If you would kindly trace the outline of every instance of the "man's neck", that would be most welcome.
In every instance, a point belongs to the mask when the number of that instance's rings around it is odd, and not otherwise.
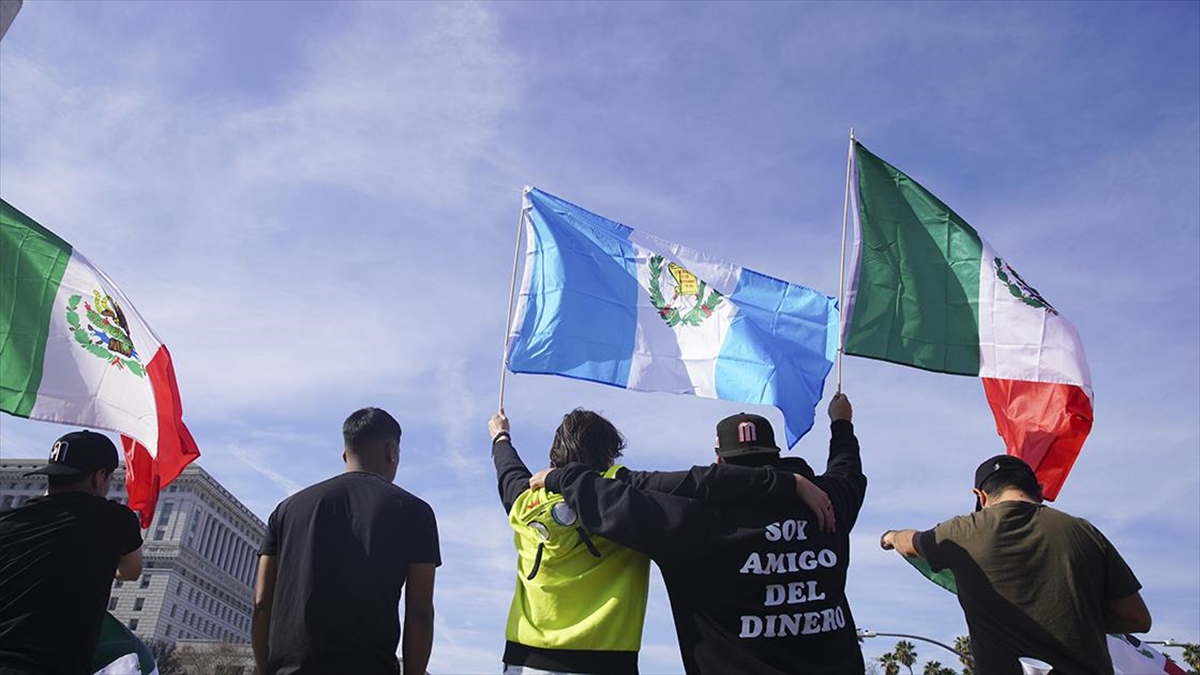
[[[1010,502],[1023,502],[1039,504],[1040,502],[1032,498],[1022,490],[1010,488],[989,499],[989,506],[993,506],[1001,503]]]
[[[47,486],[47,496],[61,495],[64,494],[78,493],[90,495],[94,495],[94,492],[86,487],[72,486],[61,487]]]
[[[381,471],[373,469],[357,462],[347,462],[344,469],[343,473],[367,473],[386,479],[386,475]]]

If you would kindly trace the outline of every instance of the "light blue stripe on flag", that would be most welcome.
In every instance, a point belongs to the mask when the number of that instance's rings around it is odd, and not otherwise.
[[[593,214],[534,188],[526,194],[532,207],[527,216],[532,234],[527,265],[532,265],[522,297],[527,309],[516,339],[510,344],[509,367],[513,372],[561,375],[623,387],[627,385],[637,326],[638,285],[629,227]]]
[[[717,395],[719,399],[774,405],[784,412],[788,447],[794,445],[814,424],[815,406],[822,396],[825,379],[836,356],[838,315],[836,303],[822,293],[743,268],[738,285],[730,299],[738,308],[716,364]]]
[[[663,391],[775,406],[783,412],[788,447],[810,430],[836,350],[838,323],[837,301],[816,291],[742,268],[679,245],[658,239],[592,213],[539,190],[529,188],[524,216],[529,237],[523,285],[510,334],[508,366],[512,372],[560,375],[643,391]]]

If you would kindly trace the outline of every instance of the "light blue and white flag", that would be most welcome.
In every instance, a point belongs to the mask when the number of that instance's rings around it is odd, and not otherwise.
[[[636,390],[668,392],[776,406],[784,415],[789,448],[814,425],[814,412],[836,353],[839,320],[836,300],[809,288],[779,280],[634,230],[534,188],[526,188],[522,212],[528,236],[523,282],[509,337],[508,368],[515,373],[554,374]]]

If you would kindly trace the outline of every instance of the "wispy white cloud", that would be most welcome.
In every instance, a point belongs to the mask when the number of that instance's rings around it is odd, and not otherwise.
[[[1157,626],[1193,641],[1200,621],[1198,524],[1200,357],[1200,233],[1197,8],[1183,4],[1115,8],[1102,16],[1074,6],[975,5],[649,4],[249,4],[27,3],[0,51],[0,185],[4,197],[71,241],[117,280],[174,352],[187,418],[205,453],[200,462],[263,516],[287,493],[340,471],[340,421],[357,406],[380,405],[398,415],[405,431],[399,483],[428,500],[438,512],[446,564],[439,573],[436,672],[491,672],[497,668],[513,574],[510,535],[495,492],[485,427],[494,406],[519,187],[530,182],[645,231],[832,293],[837,283],[846,127],[953,205],[1081,328],[1096,380],[1096,426],[1058,506],[1098,523],[1142,577]],[[847,358],[843,385],[852,398],[871,487],[855,533],[849,592],[859,625],[948,639],[966,630],[953,601],[875,545],[879,530],[899,526],[926,527],[970,507],[970,472],[1001,445],[978,383]],[[542,466],[560,414],[578,405],[602,411],[629,437],[626,465],[671,470],[710,461],[715,421],[745,406],[678,396],[633,393],[551,377],[511,376],[505,398],[517,445],[532,468]],[[656,580],[647,623],[643,671],[680,671],[665,595]],[[0,419],[0,455],[40,456],[63,428]],[[827,451],[823,409],[816,427],[794,450],[819,468]]]

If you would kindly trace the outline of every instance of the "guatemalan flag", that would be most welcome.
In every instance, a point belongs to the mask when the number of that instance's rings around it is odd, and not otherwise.
[[[522,214],[528,236],[523,281],[509,337],[508,366],[513,373],[555,374],[634,390],[666,392],[777,406],[784,415],[789,448],[813,426],[815,409],[837,350],[839,317],[836,301],[822,293],[755,272],[637,231],[534,188],[526,188]]]

